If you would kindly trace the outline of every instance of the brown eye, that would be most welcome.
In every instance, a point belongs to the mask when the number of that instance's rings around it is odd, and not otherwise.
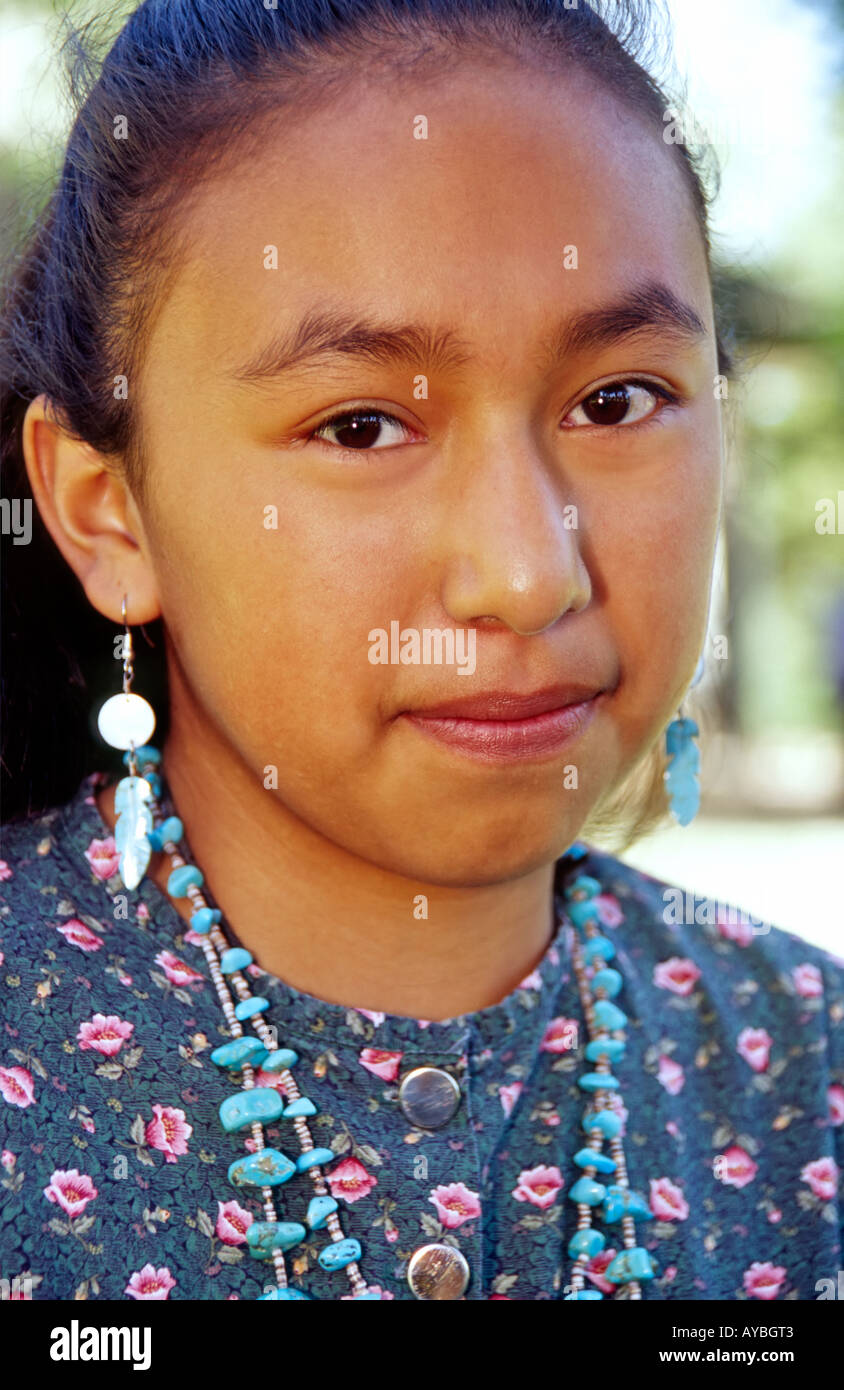
[[[673,398],[664,388],[642,382],[620,381],[606,384],[593,391],[572,410],[564,423],[569,426],[601,426],[612,427],[637,423],[655,413],[658,402],[671,402]]]
[[[591,423],[598,425],[617,425],[623,421],[630,407],[630,395],[623,383],[600,388],[582,403],[584,412]]]
[[[340,450],[351,452],[364,452],[371,449],[390,447],[390,443],[404,443],[407,439],[401,438],[384,441],[384,424],[393,425],[401,434],[406,428],[396,418],[381,410],[364,408],[359,408],[338,413],[323,422],[311,437],[322,440]],[[326,436],[329,430],[334,438]]]

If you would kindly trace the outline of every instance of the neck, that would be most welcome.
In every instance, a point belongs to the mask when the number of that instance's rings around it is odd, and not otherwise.
[[[301,991],[333,1003],[436,1021],[479,1010],[504,999],[541,960],[553,936],[553,862],[517,879],[490,885],[459,887],[426,884],[389,872],[346,851],[300,821],[223,740],[195,721],[186,728],[174,719],[163,753],[163,772],[193,856],[223,917],[260,966]],[[154,854],[147,873],[165,895],[169,868],[166,855]],[[114,829],[113,786],[97,795],[102,819]],[[188,899],[170,900],[186,922],[193,908]]]

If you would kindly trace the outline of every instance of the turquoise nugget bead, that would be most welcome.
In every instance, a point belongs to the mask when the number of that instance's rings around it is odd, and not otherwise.
[[[606,1242],[605,1235],[594,1228],[588,1228],[576,1232],[571,1239],[568,1246],[568,1253],[571,1258],[576,1260],[581,1254],[587,1254],[590,1258],[604,1249]]]
[[[589,987],[593,990],[604,989],[608,997],[613,998],[620,992],[623,982],[620,972],[611,968],[605,968],[596,972],[591,979]]]
[[[603,1200],[607,1189],[604,1185],[584,1176],[576,1181],[569,1190],[567,1195],[575,1202],[595,1206]]]
[[[623,1216],[628,1215],[636,1219],[654,1219],[653,1214],[644,1198],[639,1193],[613,1184],[606,1188],[606,1197],[604,1203],[604,1220],[609,1223],[621,1220]]]
[[[611,1063],[625,1056],[626,1044],[624,1040],[607,1037],[590,1040],[585,1049],[585,1058],[591,1062],[597,1062],[602,1056],[606,1056]]]
[[[569,885],[564,890],[564,894],[567,899],[577,899],[581,897],[590,898],[600,894],[602,890],[601,884],[593,877],[588,875],[580,875]]]
[[[620,1084],[617,1077],[609,1073],[589,1072],[579,1077],[577,1083],[583,1090],[594,1091],[602,1089],[611,1090],[618,1090]]]
[[[578,1292],[566,1295],[564,1301],[593,1301],[603,1299],[603,1294],[597,1290],[589,1290],[585,1289]]]
[[[302,1152],[296,1160],[296,1167],[300,1173],[314,1166],[319,1166],[333,1161],[336,1156],[331,1149],[322,1147]]]
[[[161,850],[166,842],[170,841],[177,844],[182,838],[184,833],[182,821],[177,817],[169,817],[158,826],[146,834],[152,848],[157,851]],[[160,796],[160,791],[155,793]]]
[[[284,1301],[312,1301],[308,1295],[289,1286],[284,1288],[278,1288],[267,1294],[261,1295],[257,1301],[277,1300]]]
[[[219,1115],[224,1128],[228,1132],[235,1132],[250,1126],[254,1123],[271,1123],[283,1114],[283,1103],[278,1091],[272,1088],[255,1087],[226,1098],[219,1107]]]
[[[617,1166],[616,1162],[608,1156],[585,1146],[575,1154],[573,1160],[580,1168],[594,1167],[599,1171],[605,1173],[615,1172]]]
[[[223,974],[230,974],[243,969],[253,962],[253,957],[249,951],[243,948],[231,948],[223,953],[220,962],[220,967]]]
[[[605,999],[600,999],[593,1005],[593,1011],[596,1024],[601,1028],[611,1032],[623,1028],[627,1021],[627,1015],[619,1008],[610,1001]]]
[[[271,1260],[276,1249],[286,1251],[305,1239],[307,1233],[303,1224],[292,1222],[269,1222],[253,1221],[247,1229],[246,1234],[251,1254],[258,1259]]]
[[[337,1210],[338,1206],[337,1200],[327,1195],[318,1195],[311,1199],[306,1216],[306,1221],[311,1230],[321,1229],[325,1226],[329,1215]]]
[[[585,943],[583,949],[584,960],[590,964],[597,955],[606,960],[612,959],[616,955],[615,947],[611,940],[605,936],[590,937]]]
[[[628,1282],[632,1280],[649,1280],[654,1278],[655,1273],[650,1255],[642,1246],[624,1250],[614,1257],[603,1272],[605,1278],[614,1283],[619,1284]]]
[[[146,763],[154,763],[158,765],[161,759],[161,755],[158,749],[151,745],[143,745],[135,750],[135,757],[138,767],[142,767]],[[123,756],[124,765],[128,767],[130,758],[130,749]]]
[[[339,1242],[326,1246],[321,1252],[318,1258],[320,1264],[325,1270],[332,1271],[343,1268],[354,1261],[360,1258],[362,1249],[360,1243],[355,1239],[347,1238]]]
[[[567,906],[568,915],[577,927],[582,927],[591,922],[597,923],[600,921],[597,908],[592,900],[570,902]]]
[[[236,1188],[244,1186],[255,1187],[281,1185],[292,1177],[296,1170],[296,1165],[280,1151],[272,1148],[265,1148],[255,1153],[234,1161],[229,1167],[227,1173],[229,1182]]]
[[[258,1066],[266,1054],[266,1048],[258,1037],[246,1036],[222,1045],[211,1052],[210,1059],[217,1066],[239,1070],[245,1062]]]
[[[270,1001],[264,997],[260,996],[253,996],[239,1002],[235,1008],[235,1015],[238,1020],[242,1022],[259,1013],[267,1010],[270,1006]]]
[[[285,1109],[285,1117],[289,1119],[300,1117],[311,1116],[317,1113],[317,1108],[313,1102],[307,1097],[302,1096],[291,1102]]]
[[[200,935],[208,934],[212,926],[221,920],[220,910],[203,907],[194,912],[191,916],[190,921],[191,928]]]
[[[365,1293],[353,1295],[353,1301],[380,1301],[381,1297],[380,1293],[363,1292]]]
[[[266,1059],[262,1064],[262,1069],[272,1074],[288,1069],[296,1064],[299,1059],[298,1055],[294,1050],[286,1048],[271,1049]]]
[[[185,897],[189,886],[194,885],[200,888],[205,880],[202,872],[197,866],[187,864],[173,870],[168,879],[167,890],[170,895],[175,898]]]
[[[619,1134],[622,1126],[621,1117],[611,1109],[605,1108],[604,1109],[585,1114],[582,1122],[584,1130],[589,1134],[595,1129],[599,1130],[606,1138],[612,1138]]]

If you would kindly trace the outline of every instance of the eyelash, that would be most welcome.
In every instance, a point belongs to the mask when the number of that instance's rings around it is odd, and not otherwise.
[[[595,431],[602,433],[637,430],[649,426],[662,414],[664,409],[684,404],[684,398],[678,393],[650,380],[637,378],[617,378],[594,387],[569,409],[570,414],[600,390],[618,386],[632,386],[644,388],[662,402],[661,406],[642,419],[629,424],[607,425],[581,425],[568,427],[574,429]],[[376,406],[362,402],[352,407],[345,409],[326,418],[305,438],[304,443],[318,442],[327,446],[334,454],[344,458],[358,459],[366,455],[390,451],[388,447],[361,449],[352,449],[321,438],[321,432],[340,422],[347,421],[359,415],[371,415],[405,429],[409,428],[400,419]]]

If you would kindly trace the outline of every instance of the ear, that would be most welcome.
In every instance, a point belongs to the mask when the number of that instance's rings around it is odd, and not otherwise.
[[[140,514],[127,486],[110,462],[88,445],[73,438],[59,425],[45,395],[32,400],[24,418],[23,450],[33,498],[53,541],[82,584],[89,601],[96,610],[119,625],[123,595],[127,595],[127,621],[133,625],[148,623],[161,615],[157,588]]]

